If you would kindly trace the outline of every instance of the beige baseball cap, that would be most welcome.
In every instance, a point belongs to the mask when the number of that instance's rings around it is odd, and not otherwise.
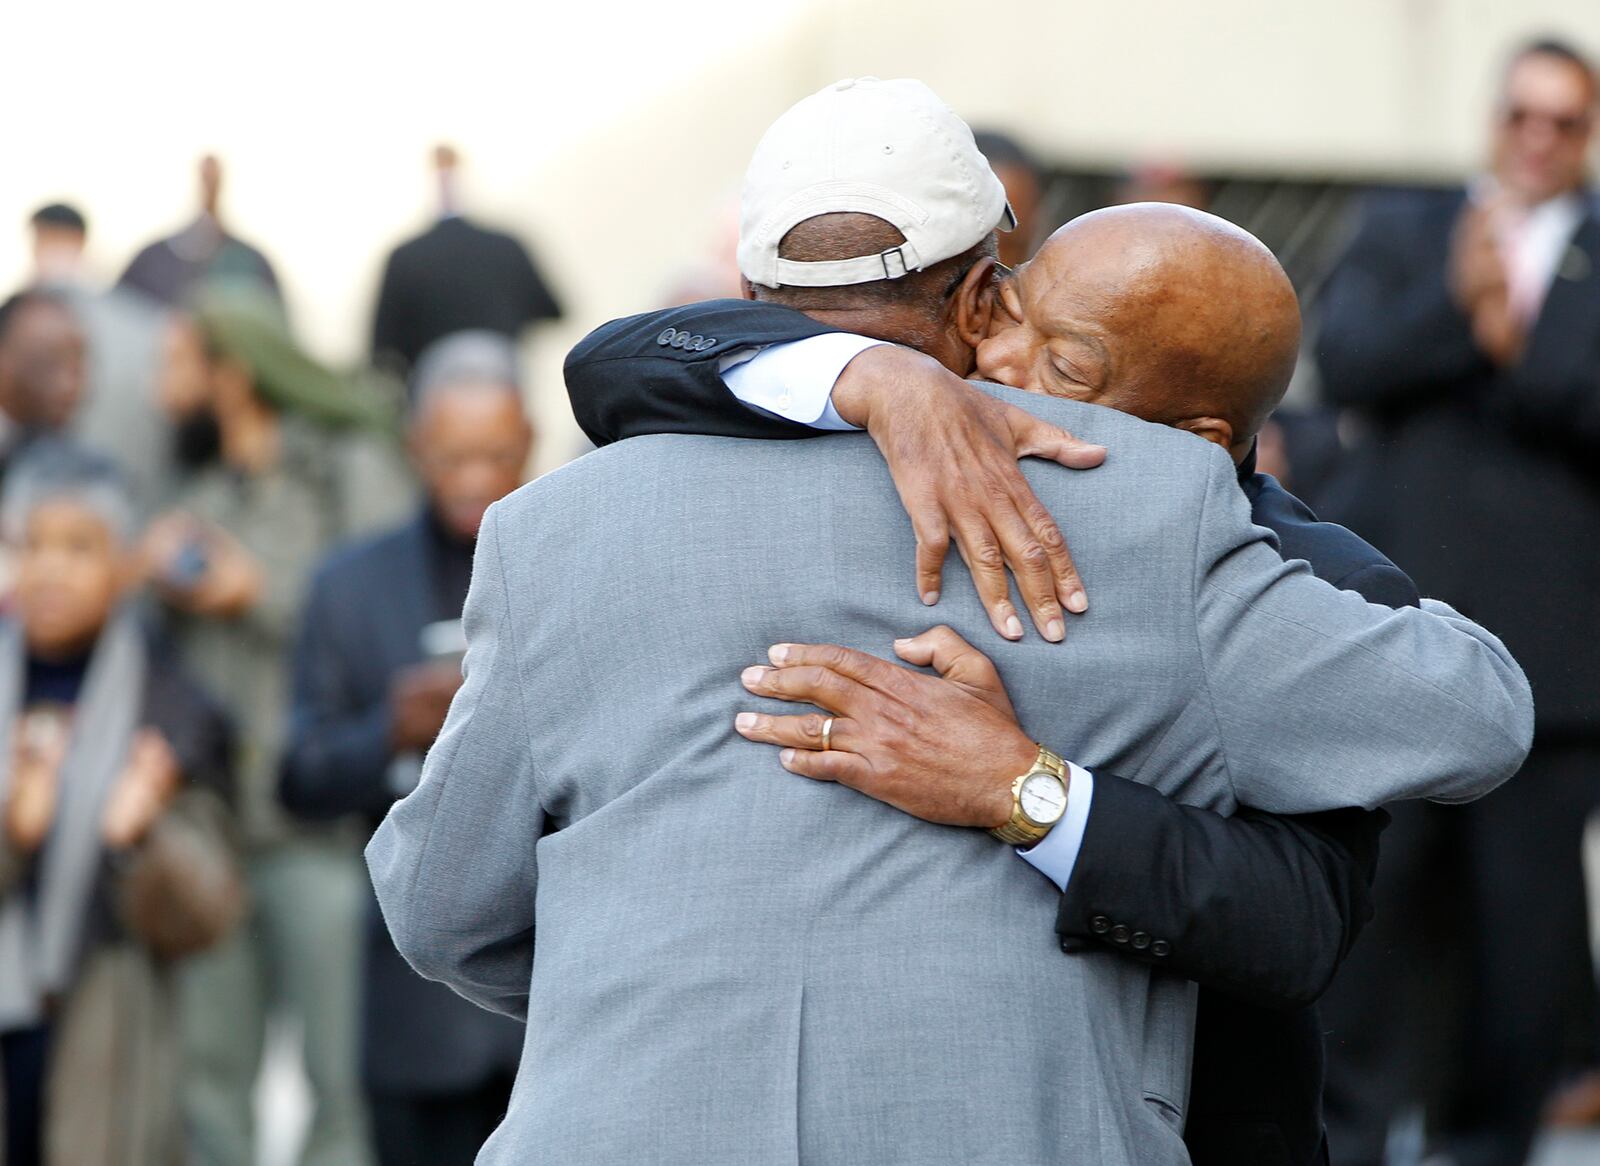
[[[839,81],[794,105],[769,128],[755,150],[743,186],[738,260],[742,275],[762,286],[830,287],[897,278],[963,253],[996,229],[1011,231],[1017,223],[1001,183],[976,145],[970,128],[923,83],[910,79],[889,80],[867,77]],[[779,242],[794,225],[818,215],[840,212],[867,213],[889,222],[905,236],[904,244],[878,253],[829,262],[797,262],[778,257]]]

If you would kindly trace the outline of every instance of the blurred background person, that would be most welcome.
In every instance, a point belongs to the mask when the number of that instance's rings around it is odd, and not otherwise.
[[[533,431],[523,406],[513,342],[481,330],[442,338],[423,353],[414,377],[408,447],[427,496],[419,512],[397,530],[335,550],[314,577],[296,650],[290,740],[282,790],[288,808],[313,819],[359,814],[374,828],[395,799],[411,791],[461,680],[460,655],[466,639],[460,625],[479,525],[488,506],[520,486],[533,448]],[[379,1166],[469,1166],[506,1111],[522,1045],[522,1024],[476,1007],[442,985],[422,980],[399,956],[370,894],[367,903],[363,1066]]]
[[[454,332],[478,329],[494,331],[515,341],[528,325],[561,317],[561,307],[525,246],[512,236],[480,226],[462,215],[458,186],[459,157],[453,146],[441,145],[434,149],[433,161],[438,193],[438,218],[428,230],[396,247],[386,260],[373,322],[372,355],[375,363],[406,375],[429,344]]]
[[[189,406],[211,414],[217,436],[216,459],[193,471],[174,511],[155,522],[145,539],[145,556],[183,659],[234,716],[239,730],[239,825],[252,907],[245,928],[186,968],[184,988],[185,1109],[195,1163],[233,1166],[254,1160],[253,1095],[269,1013],[297,1021],[303,1034],[303,1065],[314,1105],[304,1163],[355,1166],[368,1160],[366,1125],[357,1073],[357,1015],[365,877],[359,865],[360,830],[350,821],[310,825],[291,821],[277,801],[287,719],[288,653],[309,571],[329,546],[358,528],[350,516],[369,512],[371,486],[349,480],[349,446],[378,439],[388,422],[381,403],[304,355],[293,341],[277,303],[264,289],[212,288],[201,299],[193,330],[168,337],[187,364]],[[411,505],[409,492],[385,494],[390,517]]]
[[[0,483],[13,462],[38,439],[66,435],[76,417],[85,393],[86,368],[85,337],[77,317],[66,298],[56,291],[25,290],[0,303],[0,422],[5,426],[0,441]]]
[[[178,1036],[171,990],[174,961],[217,942],[239,917],[242,893],[224,831],[222,800],[229,792],[228,728],[214,706],[162,655],[151,650],[126,601],[137,580],[132,510],[109,463],[69,446],[39,444],[10,475],[0,516],[6,537],[19,549],[14,614],[0,625],[0,953],[0,1054],[3,1058],[4,1161],[9,1166],[158,1166],[183,1160],[176,1085]]]
[[[217,156],[208,154],[201,158],[198,167],[200,209],[198,215],[182,230],[148,244],[136,254],[117,282],[118,287],[140,292],[162,305],[179,308],[187,304],[198,287],[213,281],[235,281],[257,285],[282,298],[278,277],[267,257],[252,245],[232,235],[226,227],[221,205],[224,167]]]
[[[1210,184],[1178,163],[1152,160],[1133,167],[1117,188],[1114,201],[1124,204],[1143,202],[1161,202],[1187,206],[1200,210],[1210,210],[1212,195]]]
[[[29,219],[34,284],[50,287],[68,286],[82,282],[88,226],[86,218],[76,207],[63,203],[51,203],[39,208]]]
[[[1031,258],[1044,238],[1057,224],[1046,221],[1044,207],[1047,177],[1039,162],[1016,138],[999,130],[979,129],[973,132],[979,149],[1001,181],[1016,219],[1015,229],[1000,234],[999,260],[1009,267],[1015,267]]]
[[[736,299],[742,297],[742,281],[737,262],[737,252],[739,229],[739,199],[734,195],[719,202],[712,212],[705,256],[675,274],[660,302],[661,307],[679,306],[706,300],[730,298]]]
[[[1524,1161],[1541,1107],[1564,1070],[1593,1062],[1595,999],[1580,856],[1583,825],[1600,799],[1600,567],[1600,224],[1586,174],[1597,98],[1594,69],[1568,44],[1543,40],[1517,52],[1504,71],[1493,121],[1488,171],[1461,190],[1376,195],[1323,295],[1319,357],[1325,393],[1366,421],[1366,437],[1330,495],[1326,510],[1376,543],[1415,579],[1422,592],[1446,600],[1501,635],[1532,683],[1539,718],[1535,745],[1520,776],[1483,801],[1466,807],[1403,807],[1384,842],[1377,919],[1329,1001],[1333,1059],[1329,1110],[1336,1163],[1379,1162],[1386,1128],[1399,1106],[1443,1089],[1446,1102],[1432,1114],[1454,1163],[1510,1165]],[[1443,974],[1429,927],[1453,906],[1465,930],[1466,996],[1452,1023],[1455,1054],[1420,1052],[1405,1007],[1404,976],[1419,973],[1428,981],[1411,1000],[1440,1000]],[[1453,846],[1456,866],[1428,846]]]
[[[79,209],[59,202],[42,207],[30,217],[34,269],[32,286],[62,296],[79,319],[86,342],[85,391],[70,428],[82,442],[112,457],[122,471],[139,516],[147,517],[170,490],[171,436],[154,396],[162,313],[142,295],[97,286],[85,261],[89,224]]]

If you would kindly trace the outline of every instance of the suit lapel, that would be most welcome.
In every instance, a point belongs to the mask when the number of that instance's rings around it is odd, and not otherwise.
[[[1536,367],[1548,367],[1587,357],[1591,346],[1573,343],[1572,337],[1585,335],[1600,312],[1600,220],[1591,201],[1589,209],[1560,260],[1529,340],[1527,363]]]

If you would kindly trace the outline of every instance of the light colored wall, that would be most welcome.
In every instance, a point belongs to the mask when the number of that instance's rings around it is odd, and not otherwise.
[[[560,358],[575,337],[605,318],[654,306],[676,273],[712,248],[714,226],[762,129],[791,102],[842,75],[921,76],[971,121],[1011,126],[1048,157],[1103,165],[1156,156],[1206,168],[1311,174],[1449,176],[1474,166],[1495,71],[1506,47],[1529,32],[1556,30],[1600,51],[1600,3],[1595,0],[1208,0],[1012,0],[987,6],[936,0],[690,0],[670,7],[642,0],[509,7],[496,0],[453,0],[447,12],[364,0],[286,0],[245,9],[197,0],[156,0],[141,6],[94,0],[74,8],[79,37],[63,36],[60,5],[35,2],[13,14],[3,87],[13,111],[0,178],[0,288],[24,274],[22,221],[37,204],[59,196],[82,203],[94,222],[96,265],[113,274],[139,243],[185,218],[193,159],[206,148],[226,154],[232,222],[278,261],[301,332],[323,357],[352,361],[363,349],[382,254],[427,217],[424,152],[440,136],[464,146],[472,206],[528,236],[570,305],[570,321],[541,334],[532,354],[548,465],[564,456],[574,439],[559,382]]]

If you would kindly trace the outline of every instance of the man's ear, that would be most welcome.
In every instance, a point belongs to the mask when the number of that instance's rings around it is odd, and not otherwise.
[[[740,279],[740,283],[741,299],[754,301],[756,297],[754,286],[750,280],[741,274]]]
[[[995,259],[986,257],[974,264],[952,295],[951,303],[956,329],[963,343],[974,350],[988,336],[999,285],[999,269]]]
[[[1207,416],[1178,420],[1173,427],[1196,435],[1219,446],[1232,456],[1234,433],[1232,425],[1224,419]]]

